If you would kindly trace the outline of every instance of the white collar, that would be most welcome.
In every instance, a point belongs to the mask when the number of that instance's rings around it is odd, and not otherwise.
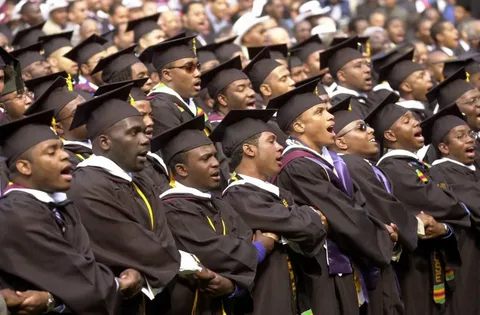
[[[92,145],[90,140],[86,141],[88,142],[78,141],[62,140],[64,145],[64,146],[69,145],[80,145],[86,147],[90,149],[92,149]]]
[[[196,107],[196,106],[193,102],[192,98],[189,99],[189,103],[187,104],[181,96],[175,91],[163,83],[159,83],[154,87],[148,95],[149,96],[156,93],[163,93],[171,95],[176,97],[191,111],[194,116],[197,116]]]
[[[34,189],[22,188],[12,188],[5,190],[4,195],[5,195],[13,191],[21,191],[29,194],[36,198],[38,200],[44,203],[54,203],[66,201],[67,197],[66,193],[61,192],[57,192],[52,194],[50,194],[46,192]]]
[[[147,156],[149,156],[153,158],[163,167],[166,172],[166,174],[169,174],[169,171],[165,163],[162,158],[158,155],[149,151],[147,154]]]
[[[90,85],[93,89],[97,90],[98,88],[98,86],[97,86],[93,83],[89,81],[87,81],[89,80],[82,75],[79,75],[78,81],[80,81],[77,83],[82,84],[86,84]]]
[[[160,195],[160,199],[170,195],[181,194],[188,194],[197,196],[203,198],[211,199],[211,195],[208,193],[204,193],[197,189],[183,185],[176,181],[174,183],[174,187],[171,188],[166,191]]]
[[[397,91],[393,90],[393,89],[387,81],[384,81],[380,83],[373,87],[373,91],[375,92],[381,90],[387,90],[398,93]]]
[[[107,158],[102,156],[98,156],[93,154],[87,159],[78,164],[76,168],[87,167],[99,167],[105,170],[110,173],[110,174],[128,181],[132,183],[132,178],[130,174],[129,174],[119,167],[116,163],[111,160]]]
[[[367,97],[366,93],[361,93],[351,89],[341,86],[337,84],[337,85],[334,91],[333,90],[330,96],[331,97],[335,96],[339,94],[349,94],[358,97],[363,97],[367,98]]]
[[[252,177],[242,174],[238,174],[242,179],[236,181],[232,181],[228,186],[223,192],[223,194],[231,187],[237,185],[248,183],[255,186],[259,188],[267,191],[279,197],[279,188],[276,186],[268,182],[260,180],[260,179]]]
[[[442,158],[437,160],[436,160],[431,164],[433,165],[437,165],[446,162],[450,162],[467,168],[473,171],[476,171],[476,167],[473,165],[466,165],[458,161],[445,157]]]
[[[462,50],[469,51],[470,49],[470,45],[465,41],[461,39],[459,41],[460,46],[464,49]]]
[[[333,160],[327,148],[326,147],[322,147],[322,152],[321,154],[310,148],[306,146],[299,144],[294,141],[290,140],[292,139],[287,139],[286,144],[287,142],[287,146],[282,153],[282,155],[284,155],[289,151],[296,148],[300,148],[313,154],[321,158],[327,162],[329,163],[332,168],[334,167]]]
[[[409,109],[416,109],[425,110],[425,106],[422,102],[415,100],[404,100],[396,103],[396,105],[398,105],[404,108]]]
[[[418,161],[419,161],[419,157],[416,154],[406,150],[400,149],[395,149],[389,151],[378,160],[377,165],[378,167],[381,163],[381,162],[390,157],[397,156],[407,156]]]
[[[451,57],[455,55],[453,50],[447,47],[443,46],[441,46],[440,49],[441,50],[447,54],[447,55]]]
[[[329,98],[330,96],[337,87],[339,85],[335,82],[334,82],[329,86],[325,86],[325,91],[326,89],[328,96],[329,94]]]

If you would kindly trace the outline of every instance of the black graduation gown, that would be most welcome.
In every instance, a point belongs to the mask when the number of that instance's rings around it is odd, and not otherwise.
[[[0,195],[1,197],[2,193],[7,186],[9,182],[8,173],[9,173],[8,168],[6,164],[6,160],[2,159],[2,157],[0,157]]]
[[[206,198],[191,194],[176,193],[172,194],[162,195],[162,203],[169,227],[172,233],[178,248],[197,256],[203,266],[229,279],[239,287],[248,291],[252,288],[256,270],[258,256],[256,248],[252,244],[252,231],[241,218],[231,207],[228,203],[217,198]],[[199,292],[195,313],[193,311],[196,289],[184,281],[179,280],[173,289],[171,302],[172,308],[171,315],[197,314],[222,315],[222,304],[228,314],[232,314],[231,309],[234,299],[225,297],[221,298],[212,298]],[[225,227],[225,236],[223,232],[222,219]],[[208,217],[215,228],[210,225]]]
[[[89,237],[80,220],[79,214],[72,203],[62,207],[56,206],[57,210],[63,215],[65,230],[62,234],[62,225],[58,222],[49,206],[28,193],[17,191],[12,191],[0,199],[0,247],[2,251],[0,258],[0,278],[10,287],[18,291],[33,290],[41,290],[50,292],[59,302],[64,304],[75,314],[85,314],[112,315],[117,314],[117,304],[120,298],[112,271],[105,266],[97,262],[90,247]]]
[[[83,223],[91,238],[93,252],[98,260],[111,268],[117,277],[124,269],[133,268],[140,272],[153,288],[165,287],[175,278],[179,268],[180,256],[171,233],[167,226],[165,217],[160,208],[158,196],[151,181],[141,177],[134,177],[134,182],[140,189],[150,203],[154,219],[152,228],[149,212],[145,203],[136,191],[133,185],[126,180],[111,174],[102,168],[89,166],[75,169],[74,176],[68,195],[75,203],[81,215]],[[127,301],[123,306],[123,314],[134,314],[138,312],[143,296],[139,295],[135,298]],[[168,304],[162,307],[168,308]]]
[[[386,224],[395,223],[399,229],[399,242],[406,250],[413,251],[417,246],[417,220],[414,215],[408,212],[404,204],[387,191],[383,183],[377,178],[371,164],[360,157],[355,155],[343,155],[342,158],[346,163],[351,176],[355,182],[359,185],[362,193],[365,197],[366,201],[365,208],[371,214],[381,221]],[[381,270],[381,273],[375,288],[369,291],[370,302],[369,309],[369,314],[404,314],[403,303],[397,286],[397,282],[392,265],[389,265]],[[392,187],[390,181],[388,187]]]
[[[432,166],[432,172],[439,172],[445,179],[447,183],[457,196],[459,200],[465,203],[470,212],[471,229],[459,229],[456,231],[459,235],[458,240],[458,244],[462,263],[456,274],[456,291],[454,296],[458,302],[459,310],[458,314],[480,314],[480,272],[478,272],[478,263],[480,259],[480,177],[478,173],[458,164],[448,161]]]
[[[297,244],[306,257],[314,258],[323,248],[326,232],[318,215],[308,206],[296,206],[292,197],[286,190],[281,189],[278,196],[273,193],[246,182],[246,184],[230,186],[224,193],[223,199],[228,202],[249,226],[253,230],[259,230],[274,233],[287,239]],[[297,254],[288,249],[286,245],[276,244],[275,248],[258,267],[252,295],[254,306],[253,314],[257,315],[270,314],[289,314],[296,315],[299,311],[297,304],[297,285],[293,286],[289,275],[292,268],[288,268],[288,260],[294,262]]]
[[[358,109],[360,113],[366,116],[372,109],[380,100],[376,92],[370,91],[372,92],[367,93],[367,97],[359,97],[351,94],[345,93],[340,93],[333,96],[330,100],[332,106],[334,106],[346,98],[352,96],[351,100],[351,104],[353,108]]]
[[[77,165],[86,159],[90,157],[93,153],[91,149],[85,146],[77,144],[69,143],[64,145],[64,149],[69,155],[69,160],[72,165],[72,168],[76,168]]]
[[[145,166],[143,170],[133,175],[136,176],[140,176],[140,177],[144,176],[152,181],[158,196],[170,188],[169,184],[170,180],[169,175],[163,165],[153,157],[147,154],[147,161],[145,162]]]
[[[297,158],[286,165],[277,177],[276,182],[278,186],[291,192],[296,203],[300,205],[310,205],[321,211],[326,217],[329,224],[328,238],[334,241],[341,251],[356,261],[366,261],[367,266],[384,267],[389,264],[392,254],[392,243],[386,230],[370,217],[366,211],[351,198],[331,183],[325,170],[315,162],[306,158]],[[312,291],[312,298],[317,294],[318,298],[311,301],[313,314],[359,314],[356,290],[352,275],[334,276],[329,275],[326,259],[326,252],[324,249],[321,253],[324,259],[317,259],[321,264],[321,269],[307,262],[301,262],[300,267],[300,272],[309,286],[307,293]]]
[[[478,173],[480,170],[480,139],[477,139],[476,142],[475,151],[475,155],[474,164]]]
[[[422,211],[432,216],[438,221],[451,225],[455,231],[459,228],[468,228],[470,224],[467,214],[452,191],[444,185],[445,181],[439,178],[433,179],[429,168],[424,167],[411,157],[403,155],[388,157],[380,161],[379,167],[388,175],[393,184],[395,196],[406,205],[408,210],[415,215]],[[429,314],[458,314],[455,303],[452,297],[453,292],[451,286],[446,286],[446,305],[440,306],[433,301],[433,284],[431,256],[433,252],[441,252],[446,256],[443,260],[453,267],[459,263],[459,255],[457,245],[457,233],[455,237],[443,238],[423,241],[419,240],[417,249],[412,252],[403,253],[397,267],[397,272],[404,300],[406,314],[418,315]],[[417,172],[421,172],[428,182],[423,181]]]

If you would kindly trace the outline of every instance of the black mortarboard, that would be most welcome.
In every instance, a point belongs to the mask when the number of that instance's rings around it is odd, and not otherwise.
[[[317,82],[317,86],[314,92],[317,95],[323,95],[328,94],[323,85],[321,81],[325,75],[326,74],[321,74],[303,80],[295,83],[295,87],[299,87],[303,85],[307,84],[313,81]]]
[[[136,63],[141,63],[141,61],[136,57],[134,53],[136,45],[134,45],[101,59],[91,73],[92,74],[102,71],[102,80],[107,83],[108,83],[113,76],[117,73],[130,66]]]
[[[45,23],[45,22],[38,24],[28,28],[21,30],[18,31],[14,37],[12,41],[12,46],[18,48],[22,48],[33,44],[38,42],[39,41],[39,37],[46,35],[45,34],[42,30]]]
[[[49,57],[52,53],[61,48],[68,46],[72,46],[71,42],[72,34],[73,36],[73,31],[68,31],[70,32],[57,33],[52,35],[48,35],[42,36],[38,39],[42,42],[42,46],[44,51],[44,55],[45,57]]]
[[[40,53],[42,46],[41,42],[38,42],[38,43],[28,46],[16,50],[11,52],[11,55],[18,59],[19,60],[21,69],[23,69],[33,63],[39,61],[44,61],[45,59]]]
[[[196,51],[194,36],[189,36],[178,39],[165,41],[156,45],[150,46],[152,50],[151,61],[156,69],[160,69],[167,64],[183,58],[195,58],[196,56],[195,49]]]
[[[114,33],[115,29],[112,29],[100,35],[103,39],[107,40],[107,41],[104,45],[103,44],[104,48],[108,48],[115,45],[114,40]]]
[[[401,106],[394,104],[399,100],[399,96],[394,92],[390,92],[368,113],[364,120],[367,123],[375,130],[375,137],[379,143],[383,143],[384,133],[385,131],[391,128],[392,125],[401,117],[406,114],[409,110]]]
[[[452,104],[438,112],[434,115],[425,120],[421,123],[422,133],[424,137],[424,141],[425,145],[432,144],[436,149],[447,133],[452,129],[458,126],[467,125],[465,118],[456,104]]]
[[[307,59],[311,54],[320,50],[324,50],[325,48],[324,43],[323,45],[322,41],[318,35],[312,35],[312,36],[302,42],[299,43],[295,45],[290,49],[294,50],[299,49],[299,51],[297,55],[303,63],[305,63]]]
[[[430,104],[435,100],[437,100],[440,109],[442,109],[449,105],[453,103],[466,92],[476,88],[472,84],[466,81],[466,74],[464,68],[462,68],[456,72],[452,75],[431,89],[429,91],[426,95]]]
[[[303,113],[315,105],[324,103],[314,92],[317,85],[318,81],[313,81],[309,83],[296,88],[269,101],[267,108],[270,109],[277,109],[277,120],[279,127],[282,131],[286,132],[293,121]]]
[[[247,75],[242,71],[241,58],[238,56],[202,74],[201,79],[201,89],[207,88],[209,94],[211,98],[215,100],[218,94],[226,87],[233,82],[239,80],[244,79],[248,79]]]
[[[371,57],[371,59],[373,70],[377,72],[383,67],[399,57],[410,50],[415,48],[414,45],[407,43],[402,43],[394,48],[387,52],[380,52]]]
[[[328,67],[331,74],[334,75],[346,64],[351,61],[360,58],[364,58],[362,54],[358,49],[358,38],[359,37],[355,36],[343,41],[337,45],[333,46],[326,50],[320,53],[320,68],[324,69]]]
[[[359,51],[366,54],[370,57],[371,54],[370,49],[370,37],[368,36],[358,36],[358,41],[357,43]]]
[[[134,80],[130,80],[117,82],[103,85],[98,88],[95,93],[95,96],[99,96],[106,93],[124,86],[131,84],[133,84],[132,88],[131,88],[129,96],[133,101],[137,101],[148,100],[148,99],[145,93],[141,88],[147,82],[149,78],[143,78]]]
[[[57,77],[53,83],[40,95],[36,96],[35,101],[25,112],[24,115],[29,115],[40,112],[46,110],[54,109],[54,117],[56,117],[61,110],[69,103],[78,97],[78,94],[72,91],[68,90],[66,83],[66,79],[62,77]]]
[[[334,117],[335,124],[333,130],[338,135],[341,131],[344,128],[353,121],[360,120],[364,118],[358,108],[355,110],[352,106],[350,102],[351,100],[351,96],[348,97],[343,99],[339,103],[332,107],[328,110]]]
[[[249,59],[252,59],[261,52],[264,48],[268,47],[270,54],[271,58],[276,60],[279,59],[283,60],[287,60],[288,54],[288,48],[286,44],[279,44],[275,45],[266,46],[250,47],[246,48],[248,49]]]
[[[53,73],[45,76],[44,76],[32,79],[25,81],[25,85],[28,89],[29,91],[33,92],[35,98],[39,96],[44,93],[47,88],[58,78],[60,77],[64,78],[68,78],[68,74],[64,71],[60,72]]]
[[[405,53],[400,55],[389,63],[385,65],[380,69],[378,81],[380,82],[387,81],[393,89],[398,91],[401,84],[409,75],[417,71],[426,69],[421,65],[412,61],[414,53],[413,49]]]
[[[151,56],[153,52],[150,47],[147,47],[138,57],[140,61],[144,63],[147,68],[149,72],[149,74],[156,72],[157,72],[157,70],[153,65],[151,62],[152,58]]]
[[[127,101],[129,94],[133,84],[129,84],[101,95],[83,103],[77,107],[70,129],[71,130],[75,129],[85,124],[87,128],[87,135],[88,139],[93,140],[108,128],[120,121],[129,117],[141,116],[141,113],[129,103]]]
[[[212,142],[206,135],[204,131],[205,125],[205,121],[203,116],[199,116],[195,118],[168,130],[151,139],[151,151],[154,152],[160,150],[163,158],[167,166],[174,156],[180,153],[189,151],[198,147],[212,144]]]
[[[303,66],[304,63],[302,61],[299,57],[298,55],[300,54],[301,49],[293,49],[289,51],[288,63],[289,71],[292,71],[292,68]]]
[[[449,59],[444,61],[444,66],[442,74],[444,78],[447,78],[452,75],[461,68],[465,68],[465,70],[468,74],[472,74],[479,73],[480,71],[480,67],[478,63],[473,59],[475,58],[469,57],[471,58],[460,59],[462,58],[454,59]]]
[[[105,50],[104,45],[107,41],[107,40],[95,34],[94,34],[89,37],[74,47],[67,53],[63,56],[76,62],[80,65],[86,63],[92,56],[101,52]]]
[[[217,46],[214,51],[215,54],[220,62],[222,63],[231,59],[236,52],[242,51],[240,46],[235,44],[234,42],[237,37],[238,36],[235,36],[230,38],[217,42]]]
[[[19,61],[14,57],[7,52],[7,51],[0,47],[0,69],[4,69],[4,87],[0,94],[3,95],[11,93],[15,91],[19,92],[23,91],[23,81],[21,75],[21,70]]]
[[[243,70],[243,71],[249,78],[252,84],[252,86],[255,92],[260,93],[260,87],[268,76],[273,70],[282,65],[270,57],[270,51],[268,47],[263,48],[250,62]]]
[[[18,63],[18,60],[1,47],[0,48],[0,69],[4,69],[7,65],[9,65],[13,67]]]
[[[267,131],[271,131],[271,127],[266,123],[271,119],[275,112],[275,110],[231,110],[214,130],[210,136],[210,139],[214,142],[222,142],[223,153],[228,157],[231,157],[236,148],[246,140],[260,133]]]
[[[32,115],[1,125],[0,126],[0,147],[1,145],[3,155],[6,159],[9,166],[25,152],[32,147],[44,141],[58,138],[50,128],[53,115],[53,109]]]
[[[0,24],[0,33],[2,34],[7,38],[8,42],[12,42],[13,34],[12,36],[12,31],[8,25],[4,24]]]
[[[219,45],[216,43],[212,43],[198,48],[197,51],[197,56],[200,63],[202,64],[209,61],[218,60],[218,59],[214,52],[215,48]]]
[[[130,21],[128,23],[126,31],[134,31],[134,42],[138,43],[139,39],[150,32],[156,29],[161,29],[157,22],[160,16],[160,12],[155,14],[138,19]]]

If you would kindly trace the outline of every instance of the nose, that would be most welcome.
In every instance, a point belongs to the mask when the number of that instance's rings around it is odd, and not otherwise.
[[[148,116],[150,115],[145,115],[147,116],[144,116],[144,124],[148,127],[152,127],[154,124],[152,117]]]
[[[62,162],[69,159],[69,154],[63,149],[62,148],[59,156],[61,162],[62,160]]]
[[[146,135],[144,132],[141,132],[140,134],[139,132],[140,140],[139,144],[142,146],[148,146],[150,142],[150,140]]]
[[[288,76],[287,81],[287,82],[289,86],[290,87],[294,87],[295,85],[295,83],[291,77],[292,76]]]
[[[247,96],[249,98],[254,98],[255,96],[255,91],[251,88],[249,86]]]
[[[194,76],[195,78],[199,78],[201,74],[199,67],[196,67],[195,71],[194,72]]]
[[[214,156],[212,156],[211,161],[211,168],[215,168],[215,169],[219,168],[219,164],[220,165],[216,157]]]
[[[284,148],[284,147],[277,142],[275,142],[276,147],[276,151],[281,152],[283,152]]]
[[[369,134],[373,134],[374,133],[374,129],[372,127],[368,126],[367,127],[367,133]]]

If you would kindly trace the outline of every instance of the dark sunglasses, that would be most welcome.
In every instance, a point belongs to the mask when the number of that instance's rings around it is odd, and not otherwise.
[[[201,64],[199,62],[197,63],[188,63],[182,66],[173,67],[167,68],[170,69],[183,69],[188,73],[190,74],[194,72],[195,70],[200,69]]]

